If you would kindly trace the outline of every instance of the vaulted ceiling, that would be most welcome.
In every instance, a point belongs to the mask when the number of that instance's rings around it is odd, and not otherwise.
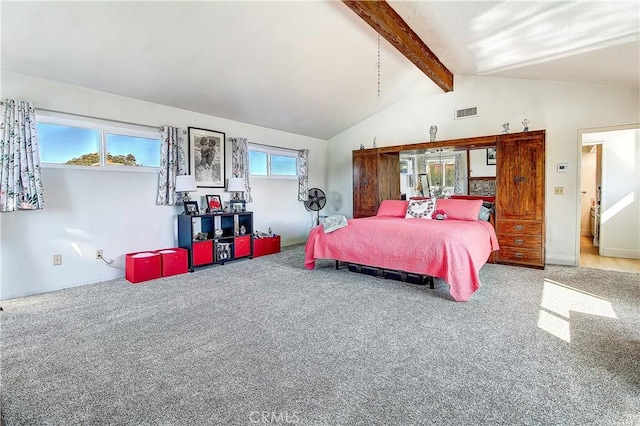
[[[384,39],[380,42],[380,88],[378,92],[378,34],[340,1],[88,2],[1,2],[2,69],[10,71],[290,132],[327,139],[404,98],[416,94],[440,95],[443,91]],[[454,75],[479,75],[572,82],[639,89],[639,27],[640,7],[638,1],[536,2],[486,1],[390,1],[393,8]]]

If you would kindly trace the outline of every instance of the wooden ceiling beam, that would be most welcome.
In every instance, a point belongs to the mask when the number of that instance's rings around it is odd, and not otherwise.
[[[386,1],[371,1],[341,0],[355,13],[395,47],[406,57],[422,71],[437,85],[445,92],[453,91],[453,75],[408,25]]]

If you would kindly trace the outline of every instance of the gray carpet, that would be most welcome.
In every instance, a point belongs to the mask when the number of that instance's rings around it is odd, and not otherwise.
[[[436,289],[334,270],[332,261],[321,261],[313,272],[304,269],[301,245],[274,255],[199,270],[193,273],[132,285],[123,279],[3,302],[1,317],[1,404],[4,425],[152,425],[244,425],[272,423],[314,425],[507,424],[640,425],[640,282],[639,275],[551,265],[544,271],[488,264],[481,271],[482,288],[466,304],[451,301],[446,283],[436,279]],[[571,287],[579,300],[612,306],[616,318],[589,314],[590,310],[573,304],[568,318],[541,304],[545,279]],[[570,328],[570,343],[538,327],[541,311]]]

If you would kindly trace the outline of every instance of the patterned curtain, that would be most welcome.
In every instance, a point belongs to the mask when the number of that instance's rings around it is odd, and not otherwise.
[[[463,182],[461,173],[460,169],[461,155],[463,154],[456,154],[455,156],[454,183],[454,194],[462,194],[463,192]]]
[[[298,190],[298,201],[307,201],[308,197],[308,186],[309,170],[308,159],[309,149],[303,149],[298,151],[298,177],[299,181]]]
[[[35,111],[33,103],[16,100],[7,99],[1,102],[2,118],[0,125],[0,211],[9,211],[42,209],[44,205],[43,188],[40,163]]]
[[[161,128],[162,139],[161,144],[161,159],[160,168],[158,176],[158,192],[156,201],[156,205],[175,205],[177,201],[176,190],[175,192],[176,176],[186,174],[185,165],[184,149],[182,145],[183,139],[179,128],[166,125]]]
[[[240,177],[244,178],[244,184],[245,188],[244,195],[245,202],[252,202],[250,182],[250,178],[248,144],[247,139],[243,138],[230,138],[232,145],[232,177]]]

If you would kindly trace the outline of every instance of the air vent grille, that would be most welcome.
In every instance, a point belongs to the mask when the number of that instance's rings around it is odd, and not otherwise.
[[[466,108],[458,109],[455,110],[455,119],[461,119],[466,118],[477,117],[478,115],[478,108],[479,107],[475,106],[474,107],[470,107]]]

